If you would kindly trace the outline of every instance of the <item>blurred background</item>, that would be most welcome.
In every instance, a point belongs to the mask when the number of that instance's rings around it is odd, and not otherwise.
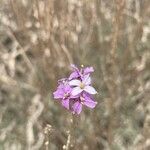
[[[52,93],[56,90],[58,79],[68,76],[70,71],[70,64],[93,66],[95,70],[93,74],[93,83],[99,94],[95,98],[98,103],[95,109],[91,110],[86,108],[82,111],[81,115],[74,118],[73,138],[75,144],[67,149],[81,150],[150,150],[150,0],[0,0],[0,150],[59,150],[66,149],[69,142],[69,134],[71,113],[66,110],[56,101],[54,101]]]

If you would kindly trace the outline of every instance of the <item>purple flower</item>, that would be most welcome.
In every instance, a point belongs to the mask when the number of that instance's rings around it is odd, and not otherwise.
[[[71,93],[74,97],[75,96],[83,92],[83,91],[88,93],[91,94],[96,94],[97,93],[95,89],[91,86],[90,87],[91,83],[91,77],[90,79],[89,75],[88,75],[84,76],[84,77],[82,81],[75,79],[70,81],[69,84],[70,86],[74,86],[74,87]]]
[[[58,80],[58,85],[57,89],[53,94],[54,98],[60,100],[62,106],[69,110],[74,114],[80,114],[82,110],[83,105],[93,109],[96,106],[97,102],[95,102],[92,95],[97,93],[97,92],[91,84],[91,79],[90,74],[94,71],[93,67],[87,67],[79,69],[74,65],[71,65],[73,69],[73,71],[69,77],[70,78],[64,78],[60,80]]]
[[[68,109],[69,109],[69,101],[71,97],[71,93],[72,89],[69,85],[65,84],[67,85],[63,84],[60,84],[57,89],[53,94],[55,99],[61,99],[61,102],[64,107]]]
[[[83,68],[83,67],[80,69],[79,69],[74,65],[72,63],[71,67],[73,68],[73,71],[69,77],[69,81],[70,80],[77,78],[82,78],[82,77],[91,73],[95,71],[94,70],[93,67],[89,67]]]
[[[72,110],[73,114],[77,113],[75,114],[80,114],[82,110],[82,105],[84,105],[90,108],[94,108],[96,106],[97,102],[94,101],[92,97],[88,94],[87,93],[83,93],[78,99],[76,99],[72,105]]]

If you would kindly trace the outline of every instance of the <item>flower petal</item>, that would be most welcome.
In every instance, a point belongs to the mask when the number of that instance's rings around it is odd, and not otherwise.
[[[88,106],[86,107],[94,108],[97,104],[97,102],[90,100],[86,100],[84,103],[84,105]]]
[[[98,92],[91,86],[85,86],[84,91],[85,91],[90,94],[96,94]]]
[[[79,94],[84,90],[79,87],[75,87],[75,89],[74,87],[71,93],[73,97],[74,96],[75,96]]]
[[[69,77],[69,80],[71,80],[79,77],[79,73],[76,71],[75,71],[71,73]]]
[[[86,67],[84,70],[84,74],[88,74],[94,72],[94,71],[93,67]]]
[[[80,114],[82,110],[82,104],[78,101],[74,103],[72,107],[73,111],[73,113],[75,113]]]
[[[84,98],[84,102],[82,103],[88,107],[93,108],[96,106],[97,102],[94,101],[91,96],[90,96],[86,94],[84,94],[83,96]]]
[[[66,108],[69,109],[69,99],[63,99],[62,101],[62,105]]]
[[[80,80],[71,80],[69,83],[70,86],[80,86],[81,82]]]
[[[72,91],[72,87],[71,89],[70,85],[65,85],[64,88],[64,92],[66,93],[70,93]]]
[[[63,92],[63,91],[59,89],[57,90],[53,93],[55,99],[59,99],[63,98],[64,93]]]
[[[91,79],[89,75],[88,75],[84,76],[84,77],[82,82],[86,85],[90,85],[91,83]]]

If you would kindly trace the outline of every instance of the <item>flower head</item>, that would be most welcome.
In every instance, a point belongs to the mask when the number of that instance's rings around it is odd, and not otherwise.
[[[70,74],[69,79],[70,80],[79,78],[79,79],[86,75],[90,74],[90,73],[94,72],[94,71],[93,67],[85,67],[84,69],[82,65],[81,69],[77,68],[76,66],[72,64],[71,66],[73,70],[74,71]]]
[[[80,114],[82,110],[82,106],[84,105],[90,108],[94,108],[96,106],[97,102],[95,102],[93,98],[88,94],[87,93],[83,93],[82,96],[81,94],[79,98],[74,100],[74,102],[71,107],[71,109],[74,115],[76,112],[76,114]]]
[[[55,99],[57,99],[61,100],[62,105],[66,108],[69,109],[69,101],[71,97],[71,93],[72,89],[68,84],[63,84],[65,83],[61,84],[60,84],[57,89],[53,94]]]
[[[84,76],[82,80],[79,80],[75,79],[70,81],[69,84],[70,86],[74,86],[73,90],[72,91],[72,95],[74,96],[79,94],[83,92],[83,91],[88,93],[91,94],[96,94],[97,93],[95,89],[91,86],[90,87],[91,83],[91,79],[89,75],[85,75],[87,76]]]
[[[96,106],[97,102],[95,102],[92,95],[97,93],[95,89],[91,85],[91,79],[90,74],[94,71],[93,67],[89,67],[83,68],[79,69],[74,65],[72,65],[73,71],[70,75],[69,78],[64,78],[58,81],[58,85],[57,89],[53,94],[55,99],[59,99],[61,102],[62,106],[69,110],[73,113],[76,114],[80,114],[82,110],[82,105],[86,106],[90,108],[94,108]]]

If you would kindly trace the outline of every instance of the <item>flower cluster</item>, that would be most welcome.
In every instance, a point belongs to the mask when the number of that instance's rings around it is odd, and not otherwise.
[[[53,94],[55,99],[59,99],[64,107],[69,110],[74,114],[80,114],[80,113],[82,110],[82,105],[84,105],[90,108],[94,108],[96,106],[97,102],[94,101],[93,96],[93,95],[97,93],[95,89],[91,86],[91,78],[90,76],[93,71],[94,73],[94,71],[93,67],[85,67],[84,69],[82,65],[81,69],[77,68],[75,65],[71,65],[73,71],[68,78],[64,78],[58,81],[58,85],[57,89]]]

